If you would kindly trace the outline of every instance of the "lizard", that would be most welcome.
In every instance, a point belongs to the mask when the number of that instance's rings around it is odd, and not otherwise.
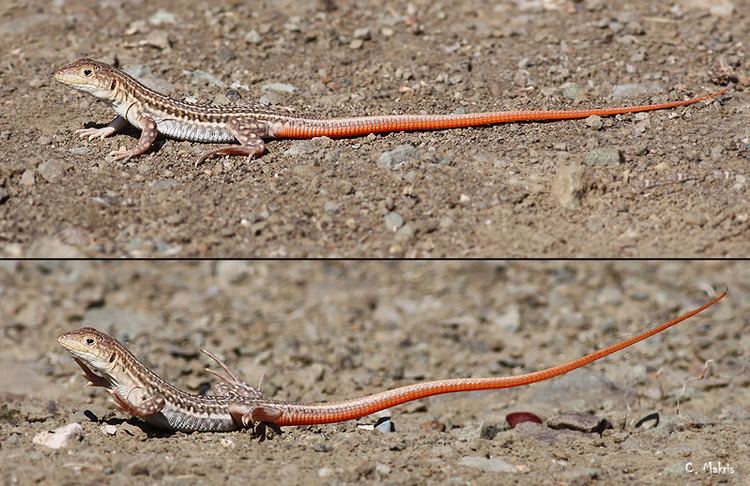
[[[292,115],[267,108],[256,102],[248,101],[225,105],[201,104],[178,100],[151,89],[116,67],[96,60],[82,58],[57,70],[53,76],[57,81],[110,103],[117,115],[106,127],[80,129],[75,132],[82,138],[103,139],[122,131],[130,124],[142,131],[137,146],[129,150],[122,147],[108,155],[114,161],[124,161],[146,154],[159,134],[173,139],[210,143],[239,143],[204,152],[196,161],[196,166],[212,155],[246,155],[249,161],[265,152],[265,139],[307,139],[317,137],[341,138],[400,131],[425,131],[489,125],[514,122],[530,122],[579,119],[594,115],[605,116],[675,108],[715,98],[727,92],[728,88],[686,100],[645,105],[590,109],[528,111],[507,111],[461,114],[429,115],[389,115],[323,119]]]
[[[70,353],[81,369],[90,386],[103,387],[111,394],[118,407],[126,413],[138,418],[159,429],[187,432],[202,431],[227,431],[251,429],[253,434],[265,434],[266,425],[277,431],[279,427],[334,423],[360,418],[397,405],[439,394],[518,387],[551,379],[587,365],[646,339],[686,320],[719,302],[728,293],[724,291],[708,302],[669,321],[587,355],[550,368],[518,375],[480,378],[457,378],[411,384],[354,399],[325,403],[299,403],[265,398],[262,391],[262,382],[256,387],[247,384],[216,355],[206,349],[200,349],[224,371],[205,370],[219,379],[208,395],[190,394],[170,384],[147,367],[113,337],[97,329],[85,327],[63,333],[58,338],[59,344]]]

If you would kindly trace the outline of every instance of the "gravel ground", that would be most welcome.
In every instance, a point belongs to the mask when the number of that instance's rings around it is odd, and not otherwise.
[[[747,262],[565,262],[561,263],[401,262],[217,262],[48,262],[0,263],[0,368],[0,479],[3,484],[132,484],[136,482],[171,484],[213,484],[227,480],[240,484],[374,483],[411,484],[587,484],[599,481],[612,484],[716,483],[747,484],[750,388],[748,332],[750,269]],[[503,391],[447,395],[395,407],[390,411],[395,433],[366,430],[354,423],[292,428],[260,444],[247,433],[162,434],[118,412],[102,390],[86,388],[76,366],[54,339],[59,333],[88,323],[110,331],[167,380],[196,393],[212,383],[200,346],[218,352],[252,384],[264,375],[266,396],[290,400],[325,401],[354,397],[404,384],[442,378],[516,374],[558,364],[674,316],[707,300],[707,290],[728,285],[730,296],[706,313],[635,347],[553,381]],[[32,442],[65,425],[82,437],[55,451]],[[505,414],[521,411],[536,413],[545,423],[508,429]],[[698,376],[708,359],[714,360],[708,378],[688,383],[677,415],[676,400],[686,380]],[[712,472],[702,470],[708,462],[717,467],[726,468]],[[369,416],[361,421],[371,425],[378,419]]]
[[[746,256],[750,206],[747,186],[749,149],[747,51],[750,4],[747,0],[636,1],[613,5],[606,1],[520,0],[513,2],[416,0],[412,2],[337,1],[213,2],[202,7],[188,1],[111,0],[96,2],[63,0],[0,1],[1,140],[5,151],[0,168],[0,254],[15,256],[580,256]],[[270,142],[267,154],[250,165],[240,158],[220,158],[196,169],[191,163],[206,145],[162,140],[149,155],[125,164],[105,161],[108,152],[136,144],[137,131],[102,141],[80,141],[72,132],[88,123],[107,123],[113,116],[107,105],[52,81],[53,69],[84,56],[118,63],[152,86],[173,96],[223,103],[239,96],[325,117],[401,113],[446,113],[494,110],[577,108],[665,101],[703,93],[728,83],[733,90],[716,102],[676,110],[613,118],[364,137],[360,139]]]

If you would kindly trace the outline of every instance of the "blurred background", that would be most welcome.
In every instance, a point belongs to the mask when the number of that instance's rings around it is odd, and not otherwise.
[[[91,409],[99,419],[125,419],[102,390],[86,388],[76,365],[54,340],[59,333],[88,324],[113,334],[160,375],[180,387],[200,394],[212,384],[200,346],[222,355],[251,384],[264,376],[266,397],[306,401],[328,401],[359,396],[407,383],[444,378],[517,374],[559,364],[671,318],[708,300],[711,290],[728,286],[731,295],[707,312],[630,349],[555,380],[518,389],[440,396],[391,409],[396,434],[363,435],[352,422],[338,425],[287,429],[279,439],[261,444],[253,469],[280,480],[298,480],[328,467],[335,477],[356,479],[377,462],[394,469],[394,473],[375,477],[407,480],[400,468],[413,467],[445,479],[450,476],[440,465],[418,459],[442,454],[448,463],[481,454],[506,456],[524,465],[556,453],[586,470],[596,456],[610,465],[625,459],[630,448],[637,448],[645,472],[666,459],[685,462],[685,455],[710,446],[736,458],[732,443],[747,427],[750,382],[748,372],[748,262],[484,262],[478,261],[378,262],[256,262],[0,261],[0,324],[2,331],[0,354],[0,399],[3,403],[1,461],[16,461],[15,475],[73,480],[80,477],[62,465],[90,459],[102,468],[96,473],[134,475],[144,464],[166,476],[195,473],[186,466],[166,466],[156,457],[178,454],[204,466],[235,469],[239,478],[248,477],[241,450],[258,448],[248,434],[179,434],[151,441],[136,428],[107,437],[83,412]],[[50,454],[30,444],[34,434],[72,422],[83,423],[87,440],[71,453]],[[613,424],[601,447],[596,434],[559,435],[546,425],[565,412],[590,413]],[[489,441],[487,430],[504,429],[506,413],[525,410],[538,414],[546,423],[534,440],[517,431],[506,431]],[[675,416],[675,401],[687,379],[698,376],[708,359],[714,360],[708,379],[690,383],[682,400],[680,417]],[[377,460],[366,454],[356,462],[334,451],[361,446],[377,454]],[[661,413],[661,425],[643,432],[634,423],[652,412]],[[263,454],[296,467],[295,472],[280,472],[262,459]],[[101,448],[129,451],[123,460],[99,456]],[[556,465],[545,462],[530,469],[540,476],[556,472]],[[606,468],[596,474],[610,478],[621,477]],[[241,444],[229,452],[220,440]],[[407,457],[397,453],[403,446],[413,449]],[[206,457],[206,447],[222,452]],[[573,459],[567,452],[571,447],[580,451]],[[696,441],[686,453],[684,441]]]

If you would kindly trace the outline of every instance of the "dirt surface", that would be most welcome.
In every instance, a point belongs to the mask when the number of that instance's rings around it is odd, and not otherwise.
[[[228,263],[73,262],[5,263],[0,266],[2,345],[0,352],[0,460],[3,483],[116,484],[157,481],[164,484],[215,484],[219,482],[281,484],[386,482],[394,484],[496,484],[500,481],[537,484],[587,484],[598,479],[610,484],[714,483],[747,484],[750,413],[748,264],[731,262],[691,263],[385,263],[354,262]],[[395,407],[390,412],[395,434],[363,429],[353,422],[334,425],[285,428],[282,434],[260,444],[247,433],[162,434],[128,418],[114,407],[104,390],[85,388],[77,367],[55,340],[59,332],[90,324],[111,332],[163,377],[190,391],[206,390],[213,378],[202,370],[209,362],[197,351],[203,346],[223,356],[252,384],[265,375],[265,395],[288,400],[325,401],[350,398],[412,382],[444,378],[516,374],[558,364],[668,319],[708,300],[706,289],[725,285],[731,295],[711,310],[637,346],[553,381],[502,391],[446,395]],[[56,451],[31,443],[36,435],[73,423],[81,424],[84,438]],[[508,430],[505,415],[517,411],[537,413],[545,422]],[[706,380],[689,382],[677,416],[675,402],[687,379],[700,376],[705,360],[714,360]],[[587,428],[604,420],[612,426],[600,433],[550,428],[555,426]],[[659,424],[635,425],[651,413],[659,413]],[[708,462],[734,469],[713,473],[702,470]],[[102,425],[114,426],[114,436],[103,432]],[[360,422],[373,425],[377,418],[367,417]],[[690,462],[697,473],[684,472]]]
[[[750,28],[750,2],[743,0],[634,1],[610,7],[604,0],[488,2],[481,1],[345,2],[328,1],[218,2],[198,7],[190,1],[1,1],[0,6],[1,136],[4,156],[0,168],[0,251],[7,255],[214,256],[748,256],[748,107],[746,50]],[[590,121],[520,124],[442,132],[400,133],[346,140],[270,141],[267,154],[249,165],[243,158],[216,159],[196,169],[192,163],[206,145],[162,139],[148,156],[124,164],[105,161],[108,152],[136,144],[137,131],[101,141],[81,141],[72,132],[88,123],[107,123],[114,115],[107,105],[52,81],[53,70],[84,55],[117,63],[154,87],[173,96],[224,103],[239,96],[325,117],[382,114],[595,107],[668,101],[716,90],[718,82],[729,82],[733,91],[718,102],[651,114]],[[723,60],[725,71],[711,69]]]

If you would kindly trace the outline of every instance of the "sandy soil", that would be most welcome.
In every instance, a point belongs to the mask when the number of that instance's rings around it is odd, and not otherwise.
[[[188,1],[4,1],[0,2],[1,138],[4,156],[0,168],[0,252],[8,255],[275,256],[701,256],[748,255],[748,129],[747,60],[750,3],[746,0],[635,1],[611,6],[600,0],[491,2],[480,1],[346,2],[327,1],[215,2],[205,8]],[[137,131],[102,141],[80,141],[72,132],[88,123],[107,123],[113,116],[107,105],[52,81],[53,69],[83,56],[115,61],[170,95],[222,103],[239,96],[322,116],[592,107],[665,101],[716,90],[711,68],[722,59],[728,67],[732,92],[717,102],[684,109],[604,120],[600,126],[579,121],[365,137],[361,139],[270,142],[267,154],[254,163],[224,157],[196,169],[191,162],[206,145],[162,140],[149,155],[125,164],[104,161],[109,151],[136,144]],[[414,148],[391,168],[379,163],[383,155],[406,143]]]
[[[395,484],[496,484],[500,481],[545,484],[587,484],[599,480],[609,483],[661,484],[670,482],[747,484],[750,383],[748,364],[749,267],[747,263],[604,263],[355,262],[227,263],[72,262],[4,263],[0,266],[2,346],[0,350],[0,458],[2,483],[133,484],[133,480],[171,484],[213,484],[222,480],[271,484],[388,482]],[[222,355],[252,384],[265,375],[266,396],[290,400],[327,401],[357,396],[411,382],[450,377],[518,374],[556,364],[668,319],[707,300],[706,288],[728,285],[731,295],[712,310],[642,344],[558,379],[520,389],[436,397],[391,409],[395,434],[362,429],[354,423],[284,429],[282,434],[260,444],[247,433],[161,434],[123,416],[101,390],[86,388],[76,366],[55,340],[58,333],[89,323],[111,332],[162,376],[189,391],[205,390],[213,381],[202,369],[209,363],[197,350],[204,346]],[[85,438],[56,451],[31,443],[35,436],[71,423],[81,424]],[[545,424],[509,430],[504,417],[515,410],[537,413]],[[697,376],[708,359],[714,359],[708,379],[689,383],[677,416],[675,402],[686,380]],[[612,427],[600,433],[552,429],[551,425],[574,427],[606,419]],[[705,463],[720,463],[735,472],[712,473],[701,470]],[[636,424],[651,413],[659,413],[660,423]],[[565,418],[569,412],[593,415],[584,419]],[[103,424],[115,425],[115,436],[102,431]],[[698,470],[692,475],[684,471],[689,462]]]

